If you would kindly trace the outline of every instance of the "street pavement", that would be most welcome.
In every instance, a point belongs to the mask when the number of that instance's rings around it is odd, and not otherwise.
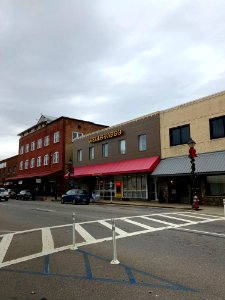
[[[224,241],[225,237],[224,208],[203,206],[197,211],[193,210],[189,205],[139,201],[101,201],[88,205],[62,205],[58,202],[54,202],[48,201],[10,201],[6,203],[1,203],[0,218],[1,235],[0,240],[0,299],[40,300],[44,298],[48,300],[101,299],[147,299],[156,298],[166,300],[178,300],[182,299],[199,300],[224,299],[225,292],[224,281]],[[111,222],[112,218],[116,218],[117,259],[121,262],[117,265],[110,264],[114,256],[112,239]],[[76,252],[73,248],[71,216],[72,211],[76,211]]]

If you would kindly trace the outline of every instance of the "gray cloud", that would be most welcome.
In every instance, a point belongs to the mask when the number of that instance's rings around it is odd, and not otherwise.
[[[54,116],[66,116],[111,125],[152,112],[173,106],[224,90],[225,68],[225,42],[223,38],[225,29],[225,4],[223,0],[206,1],[202,0],[159,0],[155,1],[135,0],[112,1],[98,0],[24,0],[0,0],[0,100],[1,106],[0,131],[1,137],[0,160],[18,153],[18,133],[33,125],[39,117],[41,113]]]

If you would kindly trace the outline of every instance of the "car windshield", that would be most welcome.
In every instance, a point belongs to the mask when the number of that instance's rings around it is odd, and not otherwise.
[[[78,195],[87,194],[86,190],[77,189],[73,189],[66,192],[67,195],[73,195],[80,194]]]
[[[24,190],[23,190],[19,193],[21,194],[25,194],[29,192],[30,191]]]

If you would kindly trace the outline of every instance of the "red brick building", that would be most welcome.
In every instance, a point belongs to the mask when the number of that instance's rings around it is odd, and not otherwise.
[[[10,157],[0,161],[0,187],[11,188],[13,188],[13,182],[7,181],[6,182],[6,178],[14,176],[16,176],[17,169],[17,165],[18,155],[15,156],[11,157]]]
[[[5,180],[10,183],[12,180],[19,190],[24,189],[29,189],[34,191],[39,195],[52,196],[61,195],[66,189],[66,183],[64,176],[68,168],[68,161],[72,164],[73,152],[73,147],[72,147],[74,139],[78,138],[84,134],[90,133],[103,128],[107,127],[107,126],[81,120],[64,117],[55,118],[47,117],[42,115],[37,123],[33,126],[18,134],[20,136],[19,143],[19,150],[17,164],[17,175],[13,177],[7,176]]]

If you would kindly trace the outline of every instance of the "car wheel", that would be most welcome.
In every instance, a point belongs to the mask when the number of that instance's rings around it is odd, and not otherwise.
[[[5,201],[8,201],[8,198],[5,198]]]

